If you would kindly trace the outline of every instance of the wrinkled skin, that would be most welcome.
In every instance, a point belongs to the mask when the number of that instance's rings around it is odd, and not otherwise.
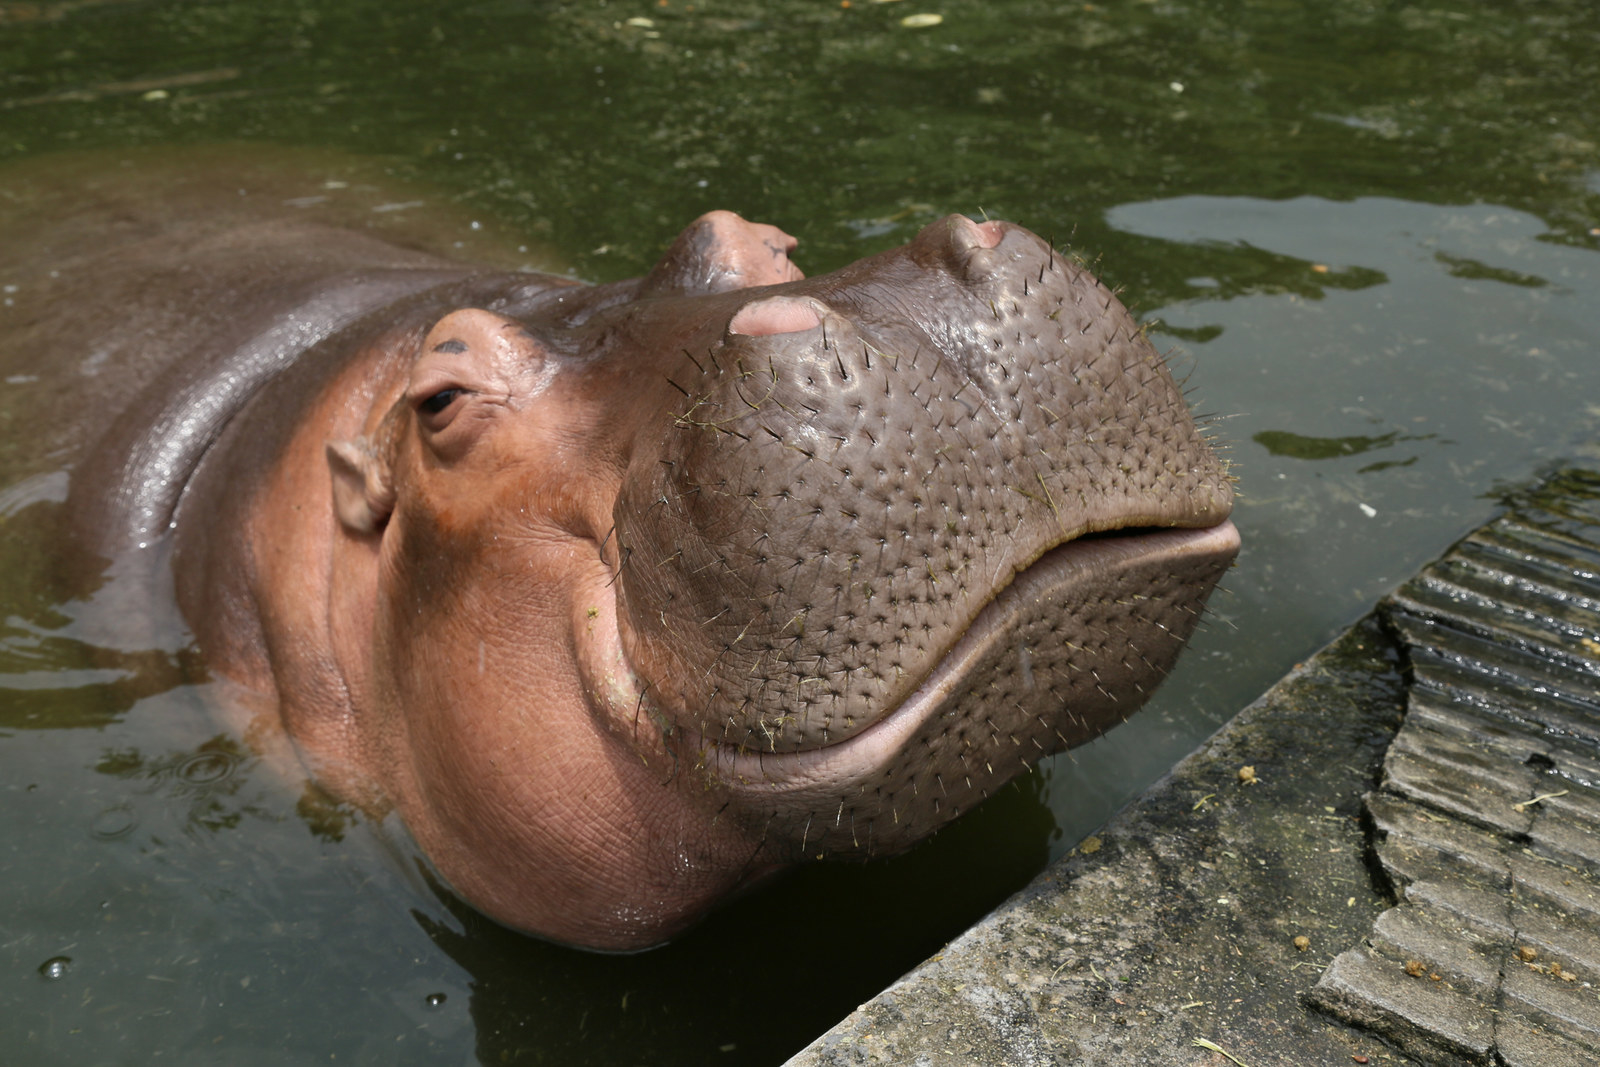
[[[628,950],[670,938],[726,895],[804,857],[877,855],[901,849],[968,809],[1040,757],[1092,738],[1128,716],[1164,676],[1237,548],[1228,477],[1194,425],[1162,361],[1115,298],[1082,268],[1018,226],[949,216],[905,246],[809,280],[791,263],[792,238],[724,211],[693,222],[646,278],[594,288],[545,275],[483,271],[329,229],[212,230],[181,245],[155,232],[97,258],[97,291],[151,304],[126,278],[181,273],[135,339],[117,333],[115,314],[64,328],[44,314],[10,328],[23,339],[60,327],[83,352],[114,337],[134,370],[106,387],[98,437],[76,464],[68,503],[80,549],[106,559],[170,548],[178,604],[211,668],[276,715],[310,771],[335,793],[374,812],[395,808],[441,874],[472,904],[510,925],[570,944]]]

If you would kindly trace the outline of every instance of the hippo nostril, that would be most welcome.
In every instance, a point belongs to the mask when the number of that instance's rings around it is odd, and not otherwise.
[[[752,336],[764,336],[807,331],[819,327],[821,320],[816,310],[809,303],[791,298],[778,297],[748,303],[735,314],[728,327],[728,333]]]
[[[978,223],[964,216],[957,215],[950,218],[949,235],[949,255],[960,276],[970,282],[982,282],[989,279],[1001,262],[999,253],[993,251],[1004,237],[1005,227],[1003,223],[989,221]]]
[[[952,247],[959,252],[968,252],[978,249],[990,249],[996,247],[1004,236],[1005,228],[1004,224],[996,221],[987,221],[979,223],[965,216],[957,215],[951,217],[950,239]]]
[[[1004,228],[1001,223],[993,221],[973,224],[973,229],[977,232],[978,244],[985,248],[992,248],[998,245],[1003,236]]]

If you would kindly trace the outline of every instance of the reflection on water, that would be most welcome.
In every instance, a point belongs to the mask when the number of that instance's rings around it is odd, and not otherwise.
[[[1308,460],[1333,459],[1390,447],[1398,442],[1425,441],[1437,436],[1432,434],[1410,435],[1394,431],[1377,436],[1313,437],[1280,430],[1265,430],[1253,434],[1251,439],[1273,455]],[[1369,466],[1360,469],[1358,473],[1382,468]]]
[[[1206,628],[1155,703],[1126,727],[1030,776],[927,848],[880,867],[813,869],[753,893],[674,946],[637,957],[599,957],[527,940],[464,910],[418,866],[401,828],[371,824],[302,782],[283,781],[207,712],[219,696],[178,622],[144,613],[153,591],[133,573],[56,574],[54,510],[65,497],[66,472],[27,450],[39,427],[25,367],[0,390],[0,800],[0,1017],[23,1062],[103,1062],[167,1053],[179,1061],[276,1064],[342,1062],[773,1063],[956,933],[1196,744],[1206,732],[1493,507],[1493,493],[1559,458],[1585,454],[1600,427],[1600,147],[1599,8],[1585,1],[1372,5],[1099,2],[1083,5],[942,0],[942,25],[906,30],[894,5],[698,0],[505,2],[0,2],[0,160],[36,161],[51,150],[244,141],[278,150],[337,147],[377,159],[283,205],[312,212],[345,195],[363,225],[428,214],[446,250],[549,249],[586,278],[637,274],[690,217],[723,206],[778,223],[802,239],[799,260],[813,274],[900,242],[947,210],[1012,218],[1085,252],[1152,322],[1237,464],[1244,552]],[[0,275],[0,314],[23,280]],[[404,194],[378,196],[374,169]]]
[[[167,691],[191,679],[204,676],[202,663],[192,652],[175,654],[159,650],[123,651],[94,646],[27,627],[17,627],[20,632],[0,646],[0,668],[13,670],[0,693],[0,729],[55,729],[103,726],[115,721],[141,699]]]
[[[206,678],[204,665],[181,633],[167,632],[152,648],[138,641],[172,613],[152,611],[150,583],[145,579],[119,582],[116,573],[88,571],[67,574],[59,567],[59,504],[50,499],[0,513],[5,537],[5,556],[0,581],[0,730],[96,728],[114,723],[139,701]],[[132,646],[107,643],[120,635],[132,639]]]

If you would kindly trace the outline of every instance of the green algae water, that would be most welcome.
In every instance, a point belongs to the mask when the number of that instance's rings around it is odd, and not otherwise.
[[[1155,702],[1099,742],[1053,761],[907,857],[865,867],[815,867],[749,894],[670,947],[628,958],[577,953],[512,934],[464,909],[418,865],[400,827],[376,825],[285,785],[205,712],[209,689],[180,640],[129,645],[92,622],[120,610],[115,580],[85,593],[49,581],[50,524],[68,475],[22,463],[21,413],[0,395],[0,1060],[23,1063],[325,1063],[776,1064],[998,903],[1297,662],[1494,509],[1498,493],[1561,459],[1595,459],[1600,409],[1600,9],[1583,0],[1425,4],[1295,0],[1108,0],[1101,2],[602,0],[555,2],[0,0],[0,201],[11,195],[5,168],[228,145],[352,159],[399,191],[359,206],[376,221],[422,215],[466,256],[489,243],[598,282],[640,273],[697,213],[727,207],[797,235],[799,264],[816,274],[905,240],[948,211],[1015,219],[1088,260],[1147,321],[1236,467],[1244,550],[1206,627]],[[363,180],[327,162],[321,188],[285,209],[340,197]],[[1260,753],[1256,773],[1271,788],[1272,753]]]

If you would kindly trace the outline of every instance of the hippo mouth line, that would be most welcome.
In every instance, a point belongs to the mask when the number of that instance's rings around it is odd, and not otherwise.
[[[906,746],[960,685],[994,642],[1003,638],[1009,624],[1045,596],[1080,586],[1103,582],[1112,573],[1161,558],[1178,567],[1182,561],[1232,560],[1240,540],[1233,523],[1226,519],[1216,525],[1196,528],[1129,528],[1093,533],[1059,544],[1016,573],[981,610],[920,683],[903,701],[863,730],[840,741],[808,749],[774,752],[754,750],[690,733],[687,738],[718,776],[744,789],[781,793],[863,781]]]

